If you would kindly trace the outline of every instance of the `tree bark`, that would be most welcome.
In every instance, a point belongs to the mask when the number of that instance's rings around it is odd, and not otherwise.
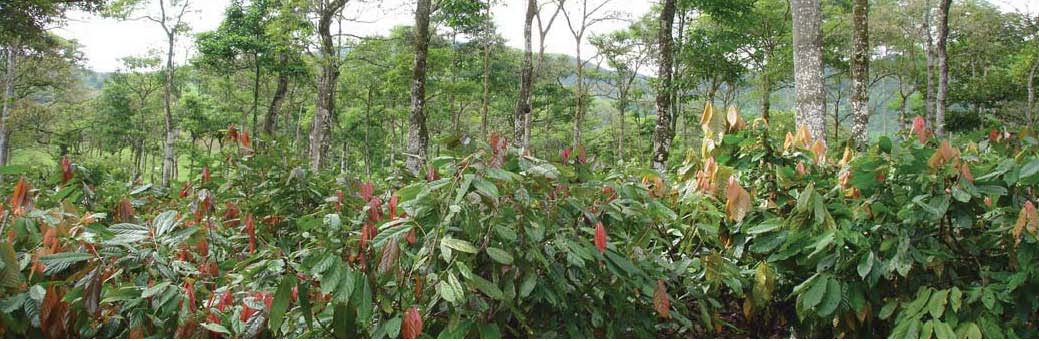
[[[167,188],[174,175],[175,160],[174,145],[176,136],[175,131],[175,124],[172,112],[172,90],[174,82],[175,71],[174,58],[175,32],[172,27],[167,29],[168,44],[163,101],[164,101],[165,134],[164,153],[161,182],[163,188]]]
[[[573,142],[572,147],[576,151],[581,143],[581,129],[584,113],[584,77],[583,68],[584,64],[581,58],[581,42],[583,34],[576,37],[576,84],[575,95],[576,99],[575,104],[573,133]]]
[[[658,70],[659,83],[656,96],[656,111],[657,119],[653,139],[653,152],[652,167],[659,172],[665,171],[672,140],[672,128],[670,108],[671,102],[672,62],[672,48],[673,44],[672,35],[672,28],[676,9],[675,0],[664,0],[659,19],[658,43],[660,56]]]
[[[319,19],[318,30],[321,42],[321,73],[317,81],[318,91],[314,118],[311,123],[309,135],[309,148],[310,168],[311,172],[317,172],[326,164],[325,155],[329,148],[331,121],[331,117],[335,104],[336,83],[339,75],[337,55],[330,30],[332,19],[345,5],[348,0],[336,0],[327,2],[323,0],[319,9]]]
[[[486,40],[483,45],[482,76],[482,83],[483,91],[481,101],[481,136],[485,138],[488,136],[490,89],[490,51],[491,49],[490,32],[483,32],[487,35]],[[490,13],[490,8],[491,6],[488,0],[486,12],[489,21]],[[485,27],[485,28],[490,26],[489,22]]]
[[[935,122],[935,131],[938,136],[944,135],[944,131],[946,110],[946,102],[948,91],[948,64],[947,47],[949,11],[951,6],[951,0],[940,0],[938,12],[937,44],[938,74],[938,86],[936,99]]]
[[[853,29],[853,50],[851,71],[852,75],[852,113],[853,117],[852,132],[853,138],[859,148],[864,148],[869,141],[868,128],[870,114],[868,110],[869,96],[868,91],[870,54],[868,28],[868,17],[869,9],[868,0],[854,0],[852,9]]]
[[[269,136],[274,136],[275,132],[276,120],[280,112],[284,102],[288,88],[289,77],[287,71],[281,70],[278,75],[277,83],[275,91],[265,119],[263,128],[265,133]],[[279,65],[284,66],[288,61],[288,55],[283,53],[279,57]]]
[[[9,127],[8,127],[10,115],[14,108],[14,100],[15,78],[19,51],[20,49],[16,43],[7,46],[6,61],[6,68],[4,78],[4,92],[2,108],[0,112],[0,166],[6,166],[10,157],[8,152],[10,143],[9,138]]]
[[[1039,68],[1039,58],[1038,60],[1033,61],[1033,65],[1030,71],[1028,76],[1027,87],[1027,99],[1026,118],[1028,127],[1032,127],[1034,123],[1034,115],[1035,93],[1034,82],[1036,73]]]
[[[524,46],[523,63],[521,71],[521,83],[514,116],[514,134],[515,144],[524,150],[529,149],[529,141],[526,140],[526,131],[529,130],[528,118],[531,114],[530,100],[533,77],[532,44],[532,25],[534,17],[537,11],[537,5],[536,0],[528,0],[527,8],[524,25]]]
[[[821,27],[822,19],[821,6],[819,0],[791,0],[794,53],[793,59],[796,100],[796,121],[799,126],[806,126],[813,139],[825,139],[825,111],[826,104],[824,80],[824,68],[822,54],[822,32]]]
[[[925,101],[925,111],[927,122],[935,122],[935,86],[934,81],[935,71],[935,55],[933,37],[931,27],[931,8],[930,1],[925,1],[925,6],[923,23],[926,37],[925,48],[926,74],[926,88],[924,93]]]
[[[425,105],[425,88],[428,45],[430,37],[429,26],[429,20],[431,8],[431,0],[418,0],[415,17],[415,54],[411,88],[411,107],[408,124],[407,153],[406,168],[412,175],[417,176],[420,172],[422,166],[426,159],[426,152],[428,144],[428,132],[426,124]]]

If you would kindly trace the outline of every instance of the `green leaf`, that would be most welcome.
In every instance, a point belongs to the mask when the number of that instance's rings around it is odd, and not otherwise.
[[[882,307],[878,314],[878,318],[885,320],[892,316],[899,304],[898,300],[891,300]]]
[[[203,323],[202,326],[206,329],[213,332],[228,335],[232,334],[231,333],[228,329],[221,325],[212,323]]]
[[[375,250],[381,248],[386,241],[411,230],[413,227],[407,223],[412,221],[411,218],[404,218],[391,221],[384,224],[378,228],[379,232],[372,240],[372,246]]]
[[[148,298],[153,296],[163,291],[167,287],[172,283],[166,281],[162,281],[164,282],[157,283],[151,287],[143,290],[141,294],[141,298]]]
[[[298,294],[301,313],[304,317],[307,328],[312,328],[312,303],[310,302],[309,289],[309,281],[304,281],[298,284]]]
[[[174,229],[180,222],[176,218],[178,211],[169,210],[159,214],[152,221],[155,228],[155,237],[157,238],[162,236],[166,233]]]
[[[783,225],[779,219],[771,219],[762,223],[747,230],[747,234],[751,235],[755,235],[773,231],[781,227]]]
[[[1020,171],[1018,178],[1026,178],[1036,174],[1039,170],[1039,159],[1033,159],[1023,166]]]
[[[351,339],[359,337],[356,321],[357,321],[357,316],[356,311],[346,304],[336,304],[333,309],[333,319],[332,323],[333,329],[333,336],[342,339]]]
[[[10,243],[6,241],[0,243],[0,262],[3,266],[0,269],[0,287],[14,288],[18,288],[25,282],[25,278],[19,270],[19,266],[16,253]]]
[[[503,264],[508,265],[512,264],[514,260],[512,256],[507,251],[497,248],[492,247],[488,247],[486,250],[487,254],[494,260],[499,263]]]
[[[296,278],[294,274],[289,274],[284,276],[280,283],[274,296],[269,315],[268,324],[272,332],[278,332],[284,319],[285,313],[288,311],[290,303],[292,291],[296,284]]]
[[[809,288],[802,296],[802,303],[806,309],[811,309],[817,307],[823,299],[824,294],[826,294],[830,276],[822,276],[815,279],[814,283]]]
[[[949,302],[954,312],[958,312],[962,304],[962,294],[961,290],[957,287],[950,288],[949,297]]]
[[[817,314],[821,317],[827,317],[832,315],[840,305],[842,299],[843,291],[840,282],[831,277],[827,283],[826,293],[817,308]]]
[[[402,321],[401,317],[397,316],[385,322],[384,326],[384,330],[388,338],[392,339],[396,339],[399,335]]]
[[[934,330],[936,337],[944,339],[949,339],[957,337],[955,333],[951,327],[947,323],[935,320],[934,325]]]
[[[928,305],[928,310],[932,317],[936,319],[940,319],[944,312],[946,307],[948,296],[948,290],[940,290],[933,293],[930,298]]]
[[[957,329],[956,337],[960,338],[975,339],[981,339],[983,336],[981,331],[977,324],[971,322],[967,323],[961,323]]]
[[[503,300],[504,296],[503,292],[493,283],[473,273],[468,279],[469,283],[474,287],[484,294],[493,299],[498,300]]]
[[[93,256],[87,253],[71,252],[54,254],[40,257],[39,261],[45,266],[44,275],[51,275],[59,273],[67,269],[75,264],[92,258]]]
[[[450,303],[458,303],[459,297],[452,287],[447,281],[441,281],[437,284],[436,289],[439,295],[446,301]]]
[[[462,252],[470,253],[474,254],[478,252],[478,249],[469,242],[464,240],[454,239],[446,235],[441,241],[442,245],[455,250]]]
[[[864,255],[860,261],[857,267],[857,271],[860,277],[864,280],[868,275],[872,268],[874,263],[875,257],[872,251]]]

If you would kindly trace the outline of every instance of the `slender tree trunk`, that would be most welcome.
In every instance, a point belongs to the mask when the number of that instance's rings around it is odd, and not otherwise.
[[[761,104],[761,113],[762,117],[766,122],[770,122],[770,109],[771,105],[770,98],[772,84],[771,83],[771,79],[766,69],[761,74],[761,89],[762,93]]]
[[[796,99],[796,121],[799,126],[803,125],[807,127],[813,139],[825,139],[825,112],[826,102],[824,80],[824,68],[822,54],[822,31],[821,27],[822,19],[821,6],[819,0],[791,0],[792,17],[793,21],[794,72]]]
[[[938,89],[936,98],[935,131],[938,136],[943,136],[944,132],[946,108],[946,102],[948,91],[948,64],[947,47],[949,11],[951,6],[951,0],[940,0],[937,22],[938,23],[937,36],[938,80]]]
[[[337,0],[326,3],[322,0],[318,30],[321,41],[321,73],[317,81],[318,90],[315,114],[310,126],[309,143],[310,171],[317,172],[325,165],[325,156],[329,148],[332,120],[332,114],[335,109],[335,99],[337,80],[339,75],[337,55],[330,30],[332,21],[337,13],[344,7],[347,0]]]
[[[854,140],[859,148],[863,148],[867,145],[869,137],[868,133],[869,113],[868,108],[869,96],[868,91],[870,54],[868,30],[868,17],[869,9],[868,0],[854,0],[852,9],[853,27],[853,50],[851,71],[852,75],[852,112],[853,118],[852,133]]]
[[[533,78],[532,43],[532,23],[537,10],[537,5],[536,0],[528,0],[527,8],[524,25],[524,46],[523,63],[521,71],[521,83],[514,116],[514,136],[516,145],[524,150],[529,149],[529,141],[526,140],[526,131],[530,130],[528,124],[531,113],[530,101]]]
[[[175,72],[174,55],[175,34],[172,27],[167,32],[168,41],[168,45],[165,75],[164,94],[165,141],[164,148],[164,153],[161,182],[163,188],[167,188],[174,175],[175,159],[174,146],[176,134],[175,131],[175,124],[172,112],[172,94]]]
[[[16,71],[19,51],[20,49],[16,43],[7,46],[6,61],[6,68],[4,78],[4,92],[2,108],[0,114],[0,166],[6,166],[10,157],[8,152],[10,143],[9,136],[9,119],[14,107],[14,95]]]
[[[935,100],[936,94],[934,80],[936,71],[936,67],[934,45],[931,24],[931,1],[925,1],[925,7],[923,23],[926,37],[925,49],[926,73],[926,89],[924,93],[925,101],[925,113],[927,117],[927,122],[935,123],[935,111],[936,105]]]
[[[488,35],[486,41],[484,41],[482,66],[483,67],[482,82],[483,91],[481,101],[481,133],[482,137],[487,138],[488,134],[490,90],[490,53],[491,47],[490,32],[483,32]],[[490,4],[488,0],[486,17],[490,18]],[[490,23],[485,26],[490,26]]]
[[[653,139],[653,152],[652,167],[659,172],[664,172],[669,155],[672,139],[672,116],[670,112],[671,99],[672,65],[672,48],[673,44],[672,33],[672,28],[676,9],[675,0],[664,0],[659,19],[658,43],[660,56],[658,68],[658,77],[660,81],[657,89],[656,102],[656,111],[657,119]]]
[[[1039,58],[1038,60],[1033,61],[1033,65],[1030,71],[1028,76],[1027,89],[1028,92],[1026,114],[1027,126],[1032,127],[1034,123],[1035,88],[1034,85],[1035,76],[1039,67]]]
[[[251,112],[252,116],[252,121],[251,130],[254,134],[257,130],[257,124],[259,95],[261,72],[261,66],[258,60],[258,58],[254,53],[254,57],[253,57],[255,65],[254,70],[254,74],[253,95]]]
[[[425,105],[425,88],[428,45],[430,37],[429,26],[429,20],[431,8],[431,0],[418,0],[415,18],[415,54],[411,88],[411,105],[408,131],[406,168],[412,175],[417,176],[420,172],[422,166],[426,159],[426,154],[428,143],[428,132],[426,124]]]
[[[581,58],[581,44],[582,36],[576,36],[576,87],[575,96],[576,98],[574,116],[573,135],[573,147],[575,151],[581,143],[581,129],[584,113],[584,72],[583,68],[584,64]]]
[[[263,128],[265,133],[269,136],[274,136],[275,134],[276,121],[284,102],[288,88],[289,77],[287,71],[281,70],[278,75],[277,83],[275,91],[265,119]],[[283,53],[279,57],[279,62],[283,67],[288,61],[288,55]]]

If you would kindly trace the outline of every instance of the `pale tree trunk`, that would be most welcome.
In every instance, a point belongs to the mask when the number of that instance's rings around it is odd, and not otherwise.
[[[951,0],[940,0],[937,22],[937,45],[938,71],[938,87],[936,99],[935,124],[935,131],[938,136],[944,135],[944,131],[946,108],[946,102],[948,91],[948,83],[949,79],[948,70],[947,42],[948,34],[948,17],[951,4]]]
[[[425,93],[426,70],[428,47],[430,37],[429,26],[429,20],[431,8],[431,0],[418,0],[415,17],[415,54],[411,88],[411,105],[406,149],[407,153],[406,168],[412,175],[417,176],[420,172],[422,165],[425,161],[428,142],[428,132],[426,124],[426,116],[424,110],[426,98]]]
[[[531,113],[530,99],[533,76],[532,45],[532,23],[537,10],[537,5],[536,0],[528,0],[527,8],[524,25],[524,45],[523,64],[521,74],[521,83],[514,116],[514,132],[515,144],[524,150],[529,149],[529,143],[526,133],[529,128],[528,124]]]
[[[925,113],[927,117],[927,122],[935,122],[935,87],[934,80],[936,71],[935,68],[935,55],[933,37],[931,27],[931,8],[930,1],[925,1],[924,19],[923,21],[926,38],[925,46],[926,74],[926,88],[924,93],[925,101]]]
[[[576,68],[576,88],[575,95],[576,99],[574,115],[573,138],[573,148],[576,150],[581,143],[581,129],[584,113],[584,81],[583,66],[584,64],[581,58],[581,48],[580,43],[582,39],[582,35],[576,36],[576,59],[577,63]]]
[[[761,89],[762,93],[761,104],[761,113],[762,117],[766,122],[770,122],[770,110],[771,104],[770,97],[772,85],[771,82],[771,78],[768,73],[767,70],[763,70],[761,77]]]
[[[822,32],[821,27],[822,19],[821,6],[819,0],[791,0],[793,31],[794,54],[793,58],[796,99],[796,121],[799,126],[806,125],[812,138],[819,139],[825,139],[825,104],[824,68],[822,54]]]
[[[852,9],[853,27],[853,50],[851,71],[852,75],[852,113],[853,117],[852,132],[853,138],[859,148],[863,148],[867,145],[869,137],[868,132],[869,115],[868,106],[869,99],[868,88],[870,54],[868,28],[868,15],[869,9],[868,0],[854,0]]]
[[[321,72],[317,81],[317,98],[314,118],[311,123],[309,135],[309,148],[310,168],[311,172],[318,172],[326,162],[325,157],[329,148],[332,120],[331,116],[335,105],[336,83],[339,75],[337,55],[330,30],[332,19],[345,5],[348,0],[338,0],[327,2],[322,0],[319,10],[319,21],[318,30],[321,41]]]
[[[491,35],[489,31],[491,24],[487,23],[485,27],[486,40],[484,41],[482,67],[483,67],[482,82],[483,89],[481,107],[481,136],[485,138],[488,136],[489,114],[490,88],[490,65]],[[491,5],[488,0],[486,11],[487,20],[490,20],[490,11]]]
[[[675,0],[664,0],[659,19],[659,30],[658,34],[659,58],[658,73],[659,83],[656,96],[656,111],[657,119],[653,139],[653,150],[652,167],[660,173],[665,171],[672,140],[672,128],[670,108],[671,102],[670,98],[672,77],[672,48],[673,44],[672,35],[672,28],[676,9]]]
[[[15,80],[18,57],[20,48],[16,44],[12,44],[7,47],[6,59],[6,68],[4,76],[4,92],[2,108],[0,114],[0,166],[6,166],[10,158],[8,151],[10,143],[9,139],[10,133],[8,125],[10,116],[14,108],[14,96]]]
[[[165,132],[164,156],[163,161],[161,181],[162,187],[167,188],[174,175],[175,160],[174,145],[176,136],[175,129],[175,124],[172,112],[172,90],[174,82],[175,69],[174,60],[174,54],[175,34],[172,27],[167,30],[168,44],[163,101]]]

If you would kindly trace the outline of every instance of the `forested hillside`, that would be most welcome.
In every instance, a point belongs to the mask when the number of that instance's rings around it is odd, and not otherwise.
[[[1039,212],[1039,137],[1035,130],[1035,80],[1039,62],[1039,12],[981,0],[658,0],[644,13],[626,13],[621,0],[404,0],[408,21],[382,34],[356,34],[365,9],[391,5],[374,0],[231,0],[214,28],[196,31],[189,23],[200,0],[7,0],[0,8],[0,336],[63,338],[616,338],[758,337],[1039,338]],[[72,15],[148,24],[162,31],[159,50],[123,57],[117,72],[91,71],[82,43],[57,33]],[[523,21],[523,41],[508,41],[493,10],[503,5]],[[546,41],[571,40],[573,53],[547,53]],[[623,22],[620,30],[596,30],[607,22]]]

